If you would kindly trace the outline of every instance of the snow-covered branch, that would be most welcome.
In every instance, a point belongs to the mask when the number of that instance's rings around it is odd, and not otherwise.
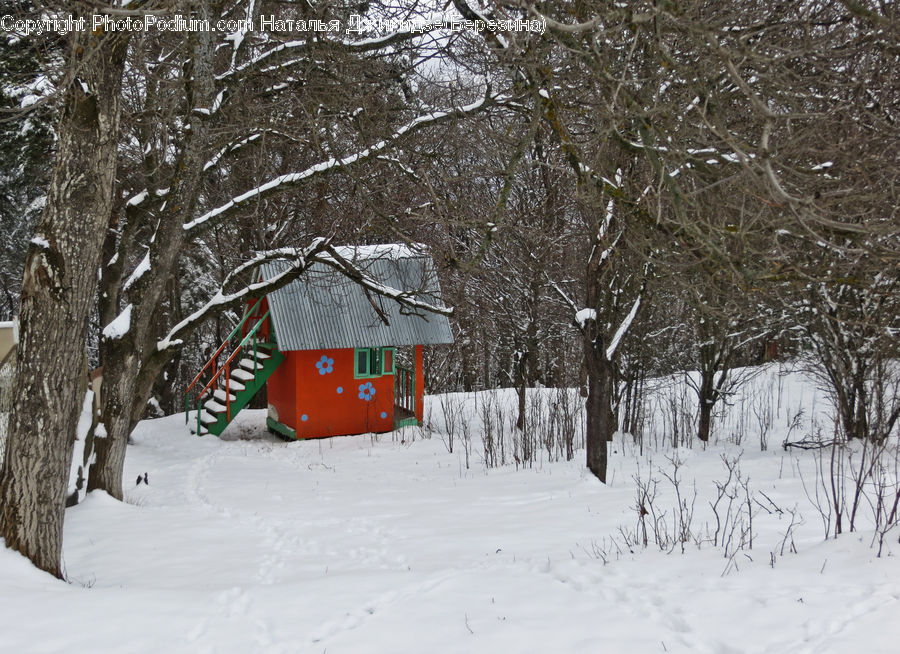
[[[557,282],[550,277],[545,271],[544,275],[550,285],[568,306],[576,315],[579,313],[579,309],[575,303],[565,291],[561,288]]]
[[[150,258],[150,254],[149,250],[140,261],[134,270],[128,278],[122,287],[122,291],[126,291],[131,287],[145,274],[151,269]]]
[[[628,314],[619,325],[611,340],[605,352],[606,359],[611,362],[622,340],[627,334],[632,325],[635,318],[642,303],[646,288],[650,265],[649,262],[644,264],[642,281],[636,297]]]
[[[159,354],[171,348],[181,346],[185,337],[210,317],[226,309],[237,307],[248,300],[260,298],[285,286],[301,275],[314,263],[316,255],[330,245],[330,240],[325,238],[315,238],[310,245],[303,249],[291,248],[283,250],[280,257],[257,257],[239,266],[226,277],[226,282],[233,280],[239,271],[244,271],[267,260],[274,258],[290,258],[291,264],[283,271],[269,279],[248,285],[232,293],[226,293],[224,283],[213,297],[195,312],[174,326],[164,338],[157,342],[156,350]]]
[[[627,333],[631,326],[641,304],[642,300],[642,292],[636,298],[629,313],[619,326],[612,339],[605,353],[608,360],[612,359],[622,339]]]
[[[148,189],[144,189],[129,198],[125,204],[126,209],[128,209],[141,206],[151,195]],[[154,197],[160,198],[164,197],[168,194],[169,190],[168,188],[164,189],[155,190]]]
[[[434,304],[418,299],[415,292],[402,291],[386,285],[373,278],[357,267],[334,247],[327,246],[323,253],[316,256],[317,260],[335,269],[367,290],[380,296],[395,300],[402,306],[412,309],[425,311],[448,316],[453,314],[453,308]]]
[[[262,136],[263,132],[256,132],[238,141],[230,143],[216,152],[210,160],[204,165],[203,170],[205,171],[217,165],[225,155],[235,151],[257,140]]]
[[[291,56],[309,45],[309,40],[294,40],[275,45],[245,62],[239,65],[232,64],[228,71],[216,76],[216,80],[220,82],[243,74],[257,71],[261,65],[284,68],[287,62],[278,61],[278,55],[287,55]],[[327,39],[316,41],[317,47],[330,46],[350,52],[367,52],[387,48],[397,43],[416,38],[421,38],[428,30],[418,31],[396,31],[379,37],[354,40]],[[297,57],[289,63],[307,62],[307,57]]]
[[[251,70],[262,62],[267,62],[279,53],[294,51],[299,48],[305,47],[308,43],[306,40],[294,40],[279,44],[254,57],[241,65],[233,66],[226,72],[217,76],[216,80],[221,81],[235,76],[246,71]]]
[[[314,165],[302,171],[283,175],[233,198],[226,203],[214,208],[184,225],[185,232],[213,226],[241,209],[250,202],[257,201],[286,190],[315,176],[367,160],[390,148],[403,136],[424,127],[435,125],[450,119],[474,113],[499,100],[499,96],[491,96],[489,88],[486,97],[465,106],[447,110],[436,111],[419,116],[397,130],[389,137],[357,152],[342,158],[332,158]]]
[[[327,240],[321,237],[314,240],[311,245],[304,249],[292,247],[285,247],[257,252],[252,258],[239,265],[228,273],[222,283],[222,288],[226,288],[235,279],[246,271],[254,269],[264,263],[277,260],[294,260],[303,259],[310,255],[310,251],[318,246],[318,244]]]

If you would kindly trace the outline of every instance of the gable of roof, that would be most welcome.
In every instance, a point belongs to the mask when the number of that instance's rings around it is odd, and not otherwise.
[[[303,276],[267,296],[278,346],[282,351],[299,350],[426,345],[452,343],[453,338],[448,318],[444,315],[402,307],[397,301],[368,292],[359,285],[325,264],[315,262]],[[412,294],[416,299],[435,305],[441,305],[439,284],[431,257],[421,251],[402,245],[373,246],[337,248],[338,253],[349,260],[366,275],[386,286]],[[267,263],[260,269],[266,280],[285,270],[289,264],[283,261]],[[373,306],[377,306],[389,321],[386,325]]]

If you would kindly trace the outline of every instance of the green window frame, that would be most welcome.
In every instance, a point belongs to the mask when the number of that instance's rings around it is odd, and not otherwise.
[[[393,375],[395,355],[394,348],[356,348],[354,351],[354,378],[358,379],[379,377],[383,375]]]

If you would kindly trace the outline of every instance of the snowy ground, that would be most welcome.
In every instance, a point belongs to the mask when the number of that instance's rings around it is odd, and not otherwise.
[[[548,652],[883,653],[900,651],[900,548],[894,531],[880,559],[871,546],[872,530],[825,540],[822,519],[802,488],[814,484],[814,454],[756,447],[723,442],[706,448],[651,449],[639,456],[628,437],[614,444],[610,486],[603,486],[583,470],[583,450],[575,460],[486,470],[473,455],[472,469],[465,469],[460,448],[449,454],[443,441],[412,428],[393,434],[283,443],[262,432],[263,414],[248,411],[225,433],[235,440],[191,437],[178,416],[141,423],[127,454],[126,478],[148,473],[149,484],[130,487],[124,504],[96,494],[67,512],[64,553],[68,585],[36,571],[21,557],[0,547],[0,652],[272,652],[441,652]],[[665,513],[667,529],[678,523],[667,455],[683,460],[681,490],[695,509],[692,532],[711,534],[709,500],[726,473],[721,457],[741,453],[740,470],[758,501],[764,493],[783,513],[754,504],[753,547],[726,552],[712,544],[660,547],[627,547],[638,524],[634,475],[658,481],[654,510]],[[792,531],[795,554],[786,539],[794,506],[803,523]]]

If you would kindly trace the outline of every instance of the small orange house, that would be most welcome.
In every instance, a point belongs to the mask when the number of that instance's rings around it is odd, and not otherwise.
[[[353,281],[322,264],[314,264],[303,277],[268,295],[256,311],[270,314],[260,329],[284,358],[267,379],[268,428],[284,436],[298,439],[388,431],[408,424],[421,424],[424,389],[423,346],[454,342],[446,315],[406,308],[394,300],[369,292]],[[369,278],[432,305],[440,305],[440,291],[432,260],[424,251],[399,244],[340,248],[340,252]],[[262,267],[263,278],[270,278],[285,269],[286,262],[273,262]]]

